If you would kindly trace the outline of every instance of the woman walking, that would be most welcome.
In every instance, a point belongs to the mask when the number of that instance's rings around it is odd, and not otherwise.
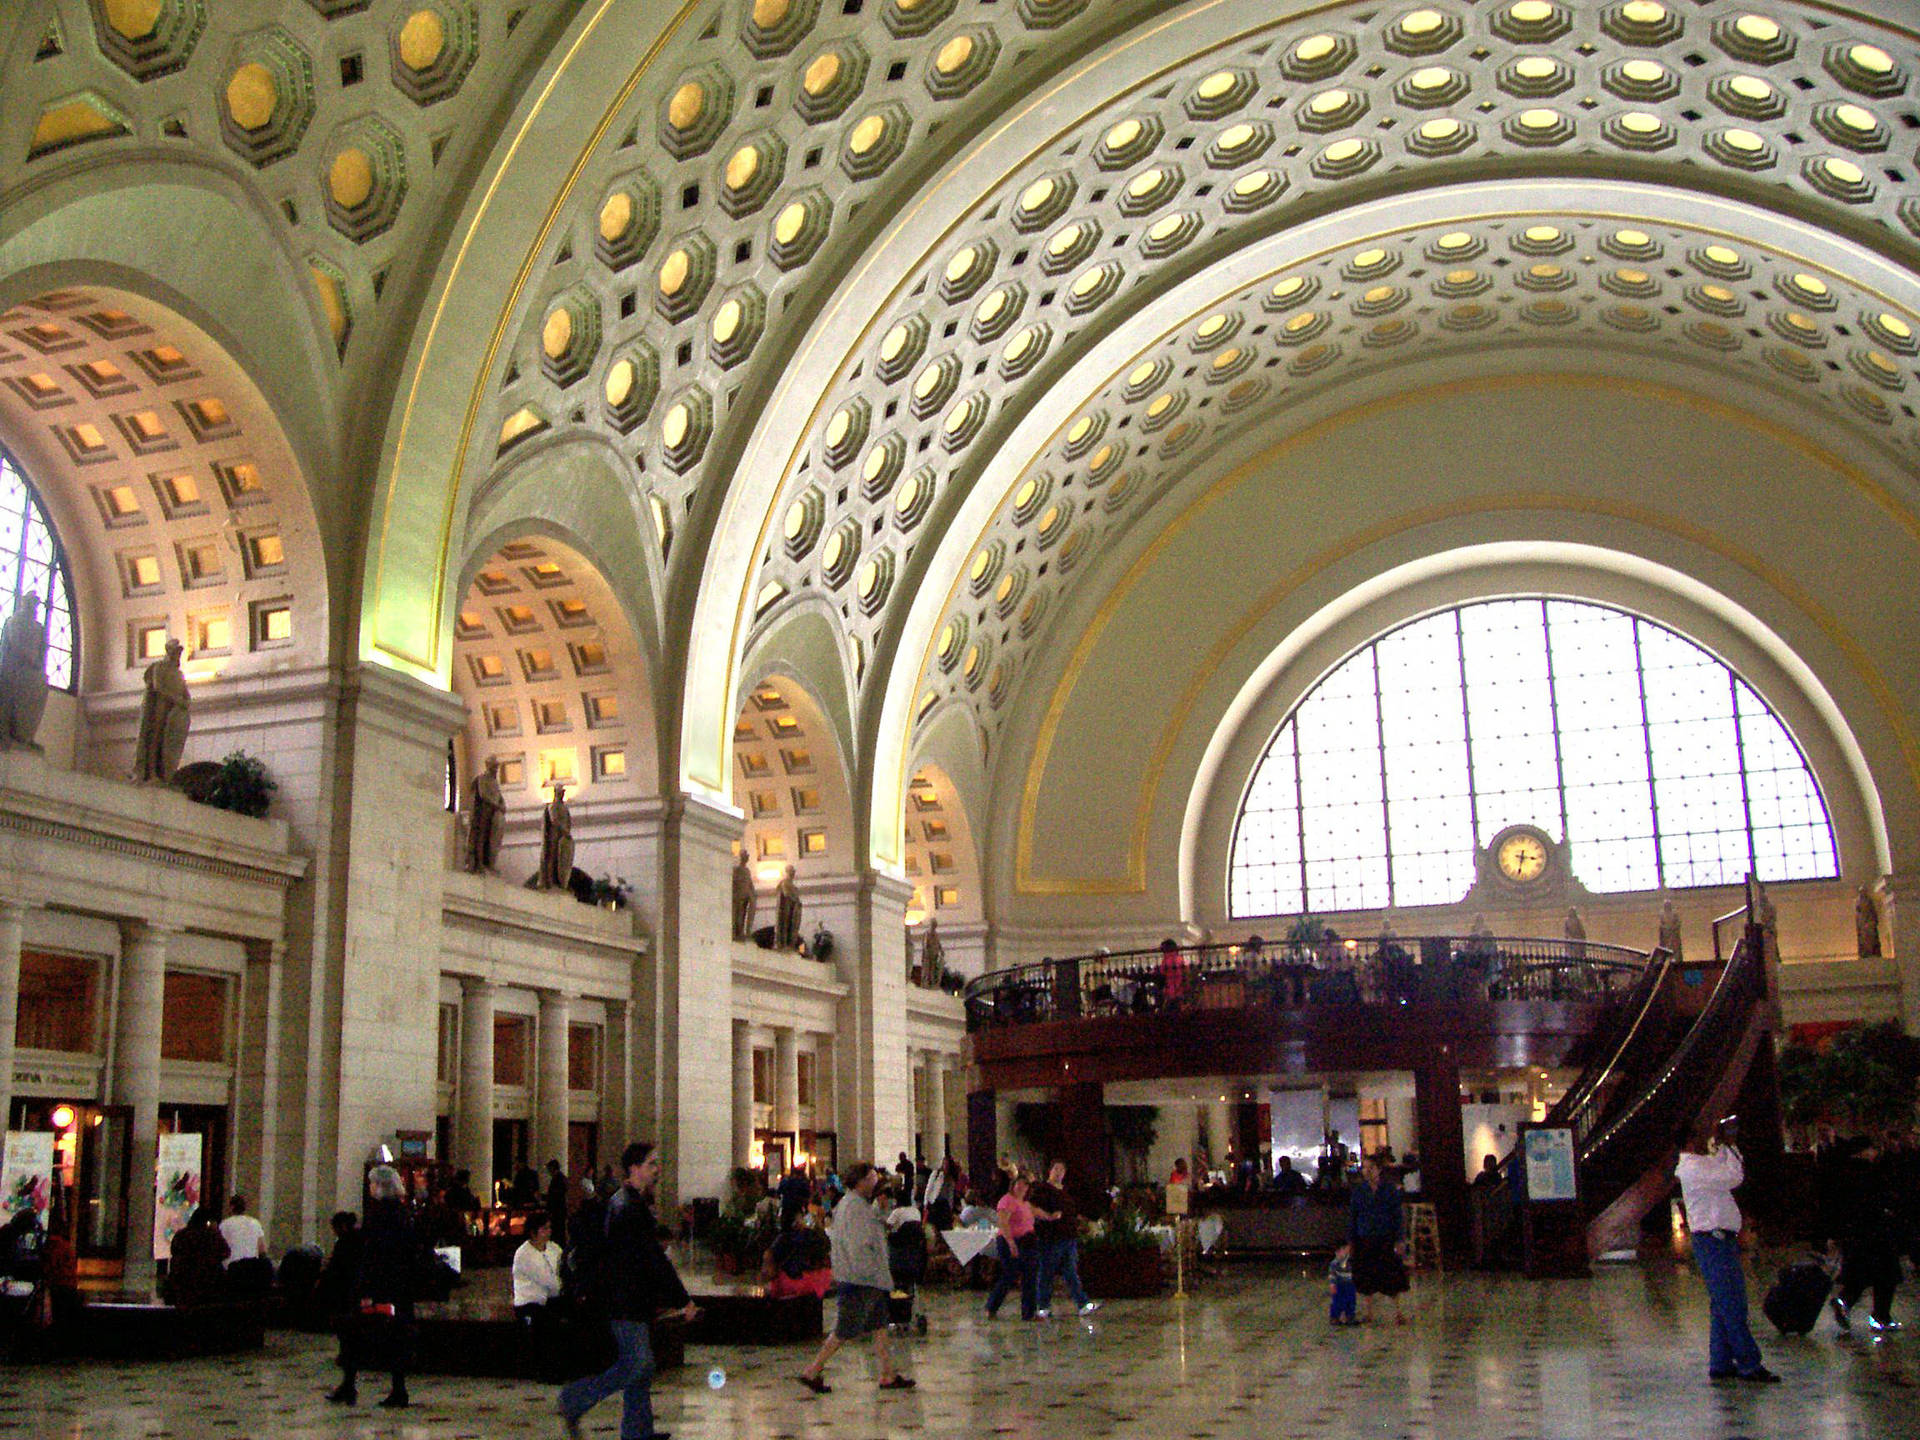
[[[1401,1252],[1403,1233],[1402,1193],[1385,1174],[1379,1156],[1370,1154],[1363,1160],[1360,1181],[1353,1189],[1350,1205],[1353,1284],[1365,1302],[1362,1320],[1373,1320],[1376,1295],[1391,1297],[1397,1325],[1408,1323],[1399,1297],[1408,1289],[1408,1275]]]

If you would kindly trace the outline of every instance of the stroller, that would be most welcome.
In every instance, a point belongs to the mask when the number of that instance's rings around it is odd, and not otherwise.
[[[888,1215],[888,1257],[893,1286],[889,1299],[889,1328],[899,1332],[926,1335],[929,1321],[924,1313],[916,1313],[917,1289],[927,1274],[928,1250],[925,1226],[919,1208],[903,1204]]]

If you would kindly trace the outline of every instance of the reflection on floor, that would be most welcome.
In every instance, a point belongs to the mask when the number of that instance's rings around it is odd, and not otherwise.
[[[931,1335],[908,1346],[918,1391],[876,1395],[868,1345],[844,1351],[829,1373],[835,1393],[816,1399],[789,1378],[804,1360],[799,1350],[699,1349],[658,1388],[659,1423],[682,1440],[855,1440],[903,1435],[1061,1440],[1104,1437],[1294,1440],[1481,1440],[1639,1440],[1639,1436],[1775,1440],[1920,1436],[1920,1329],[1876,1343],[1864,1330],[1842,1337],[1826,1316],[1812,1338],[1783,1340],[1758,1322],[1767,1361],[1787,1378],[1783,1386],[1710,1385],[1705,1378],[1706,1319],[1703,1292],[1691,1270],[1633,1266],[1606,1270],[1591,1281],[1529,1282],[1513,1277],[1453,1276],[1416,1285],[1412,1324],[1329,1331],[1321,1272],[1307,1265],[1236,1267],[1206,1279],[1188,1300],[1114,1301],[1090,1319],[1020,1323],[1013,1304],[987,1323],[976,1294],[928,1294]],[[412,1412],[341,1411],[320,1400],[334,1376],[325,1339],[275,1333],[262,1355],[163,1366],[65,1365],[0,1371],[0,1435],[69,1440],[360,1437],[502,1440],[560,1435],[549,1388],[422,1376]],[[617,1434],[617,1401],[589,1417],[588,1434]],[[1919,1318],[1903,1293],[1897,1315]]]

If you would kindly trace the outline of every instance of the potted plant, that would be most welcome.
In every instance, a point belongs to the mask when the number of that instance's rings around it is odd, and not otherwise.
[[[715,1257],[715,1273],[720,1276],[750,1274],[756,1269],[767,1244],[767,1238],[751,1216],[727,1210],[721,1212],[712,1223],[707,1236]]]
[[[1106,1222],[1090,1227],[1082,1246],[1081,1269],[1089,1293],[1102,1298],[1137,1298],[1159,1294],[1167,1283],[1167,1267],[1156,1232],[1148,1228],[1140,1211],[1132,1206],[1117,1206]]]

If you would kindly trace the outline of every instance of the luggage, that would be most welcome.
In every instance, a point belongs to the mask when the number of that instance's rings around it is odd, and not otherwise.
[[[1806,1335],[1812,1331],[1831,1290],[1832,1282],[1825,1267],[1815,1260],[1803,1260],[1788,1265],[1782,1270],[1763,1300],[1763,1312],[1782,1334]]]

